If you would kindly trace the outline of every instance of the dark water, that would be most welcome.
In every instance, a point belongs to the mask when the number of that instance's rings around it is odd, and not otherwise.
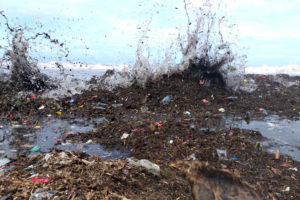
[[[267,140],[262,141],[261,143],[264,149],[271,153],[275,153],[276,149],[279,149],[281,154],[289,155],[294,159],[300,161],[300,121],[295,121],[281,118],[277,116],[268,116],[262,121],[256,120],[250,121],[249,125],[243,120],[227,119],[227,124],[238,128],[256,130],[260,132]]]
[[[67,120],[55,119],[51,117],[48,117],[39,121],[38,125],[34,125],[33,128],[23,124],[4,124],[0,130],[0,159],[9,158],[17,156],[31,156],[40,153],[51,152],[54,148],[84,152],[90,155],[99,155],[104,158],[117,158],[126,156],[126,153],[117,151],[106,151],[98,144],[96,144],[92,141],[82,141],[77,144],[71,143],[64,139],[67,134],[72,134],[79,133],[83,134],[90,131],[94,128],[93,124],[107,123],[106,118],[101,118],[90,121],[83,119]],[[35,147],[39,147],[39,150],[35,152],[30,151]]]

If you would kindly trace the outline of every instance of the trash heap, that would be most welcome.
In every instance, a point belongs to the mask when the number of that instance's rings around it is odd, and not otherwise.
[[[244,120],[261,119],[274,114],[291,119],[298,119],[300,110],[300,89],[298,84],[287,86],[277,81],[278,77],[289,81],[298,82],[300,78],[277,76],[247,75],[243,81],[243,91],[232,91],[206,84],[206,80],[189,80],[184,73],[167,76],[156,82],[149,82],[143,87],[136,85],[126,88],[118,88],[113,91],[106,91],[95,87],[76,95],[57,100],[42,97],[42,93],[15,93],[6,82],[0,84],[1,125],[5,123],[38,126],[39,118],[50,115],[57,118],[70,119],[75,117],[106,118],[106,123],[96,124],[93,130],[84,134],[66,134],[60,142],[78,143],[83,142],[89,144],[98,143],[107,149],[128,152],[128,158],[105,160],[99,156],[91,156],[84,153],[70,151],[54,150],[50,152],[41,152],[38,147],[30,149],[40,154],[29,157],[0,158],[0,195],[2,199],[166,199],[199,199],[203,195],[208,199],[299,199],[300,195],[299,169],[300,163],[277,151],[273,155],[264,151],[260,143],[264,139],[258,131],[245,130],[223,125],[225,116],[234,116]]]

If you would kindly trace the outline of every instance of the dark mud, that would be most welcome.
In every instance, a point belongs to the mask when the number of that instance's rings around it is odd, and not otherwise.
[[[274,155],[263,151],[259,141],[262,137],[260,132],[227,127],[223,123],[223,117],[228,116],[241,118],[247,121],[264,118],[271,114],[290,119],[298,119],[300,110],[300,84],[290,85],[281,84],[300,81],[300,77],[247,75],[244,81],[244,86],[250,88],[255,82],[257,89],[252,92],[234,92],[212,83],[209,88],[206,83],[190,79],[184,74],[176,74],[169,77],[164,77],[161,81],[147,83],[145,87],[134,85],[129,88],[118,88],[112,92],[101,90],[96,87],[80,95],[58,100],[44,98],[38,93],[15,93],[7,83],[0,83],[1,123],[10,122],[22,123],[26,120],[32,122],[50,114],[54,117],[71,120],[78,117],[95,118],[106,117],[109,122],[104,124],[98,124],[96,128],[85,134],[69,135],[64,139],[76,143],[90,139],[109,149],[116,149],[130,152],[129,156],[138,159],[147,159],[160,166],[160,176],[153,175],[144,168],[130,164],[124,159],[103,161],[100,157],[71,152],[53,152],[52,159],[45,159],[45,154],[30,158],[16,158],[2,169],[16,166],[4,173],[0,179],[0,196],[10,199],[26,199],[42,187],[44,191],[56,193],[50,198],[71,199],[193,199],[200,199],[201,194],[205,194],[207,199],[300,199],[299,171],[300,164],[283,154],[277,160]],[[42,179],[45,183],[33,183],[32,175]],[[170,95],[170,102],[161,100]],[[231,187],[236,189],[234,191],[223,189]],[[221,155],[222,150],[226,151],[226,155]],[[31,165],[30,170],[24,170]]]

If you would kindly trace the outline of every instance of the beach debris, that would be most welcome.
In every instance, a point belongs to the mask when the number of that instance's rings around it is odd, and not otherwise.
[[[87,144],[89,144],[93,142],[90,138],[86,143]]]
[[[37,147],[33,147],[30,151],[32,152],[36,152],[40,150],[40,147],[36,146]]]
[[[208,104],[210,102],[208,100],[204,99],[201,101],[205,104]]]
[[[226,97],[226,99],[230,99],[230,100],[234,99],[238,99],[238,97],[236,96],[228,96],[230,97]]]
[[[45,108],[45,105],[43,105],[39,107],[38,110],[41,110]]]
[[[122,137],[121,135],[121,140],[127,139],[127,138],[131,135],[127,133],[123,133]]]
[[[127,162],[130,164],[140,166],[146,168],[148,172],[153,174],[157,176],[160,176],[160,169],[159,165],[156,164],[149,161],[150,160],[143,159],[136,161],[135,162],[134,158],[127,158]]]
[[[48,191],[40,188],[38,189],[33,193],[31,195],[29,199],[30,200],[35,200],[50,199],[59,191]]]
[[[288,163],[283,163],[279,166],[286,167],[292,167],[292,165]]]
[[[293,167],[295,168],[289,168],[289,170],[296,171],[297,172],[298,171],[297,167]]]
[[[107,109],[101,106],[94,106],[93,109],[96,110],[105,110]]]
[[[112,104],[112,107],[115,108],[119,108],[123,106],[123,104]]]
[[[171,101],[172,97],[172,95],[168,95],[166,96],[161,100],[161,104],[165,105],[169,105]]]
[[[223,113],[224,111],[225,113],[225,109],[223,108],[219,108],[218,111]]]
[[[146,106],[141,106],[140,110],[143,112],[145,112],[149,110],[150,109]]]
[[[197,159],[194,153],[193,153],[187,157],[187,160],[197,160]]]
[[[10,161],[10,160],[6,158],[2,158],[1,160],[0,158],[0,168],[5,165],[11,162]]]
[[[290,192],[290,187],[288,185],[284,190],[284,192]]]
[[[225,150],[217,149],[216,152],[217,150],[217,154],[219,158],[219,160],[228,160],[227,155],[227,151]]]
[[[37,183],[47,183],[51,181],[51,179],[47,178],[41,179],[34,176],[33,178],[32,176],[32,182]]]
[[[189,111],[185,111],[184,114],[189,117],[191,117],[191,113]]]
[[[275,158],[277,161],[280,157],[280,153],[279,149],[276,149],[275,154]]]

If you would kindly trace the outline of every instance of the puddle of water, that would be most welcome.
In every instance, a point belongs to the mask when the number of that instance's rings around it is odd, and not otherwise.
[[[300,141],[300,121],[294,121],[285,119],[281,119],[277,116],[269,116],[263,121],[253,120],[248,124],[242,120],[236,120],[232,119],[226,120],[227,125],[231,124],[230,125],[238,128],[256,130],[260,132],[268,140],[262,141],[263,148],[271,153],[275,153],[276,149],[279,149],[282,154],[290,155],[294,159],[300,161],[300,147],[299,149]]]
[[[31,128],[27,125],[4,125],[0,130],[0,159],[9,158],[17,156],[32,156],[39,153],[43,153],[52,151],[55,148],[66,150],[80,151],[92,155],[99,155],[105,158],[111,157],[116,158],[122,157],[126,156],[126,153],[118,151],[107,151],[102,148],[99,144],[90,143],[86,144],[84,140],[82,144],[58,143],[66,134],[86,133],[90,131],[94,128],[93,124],[105,123],[107,120],[104,118],[97,119],[93,121],[84,120],[84,119],[67,120],[55,119],[49,117],[41,120],[39,123],[39,128]],[[31,152],[30,150],[35,147],[41,148],[36,152]]]

